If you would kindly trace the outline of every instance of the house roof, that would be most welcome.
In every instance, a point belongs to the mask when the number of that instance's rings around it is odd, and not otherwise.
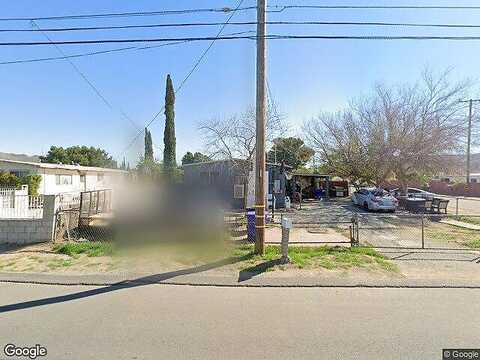
[[[302,173],[300,172],[298,173],[292,173],[292,176],[307,177],[315,177],[326,178],[330,178],[333,176],[324,174],[306,173]]]
[[[197,166],[219,163],[228,162],[247,162],[247,160],[241,159],[234,159],[232,160],[228,159],[224,159],[226,160],[215,160],[204,162],[200,162],[182,165],[182,167]],[[277,166],[279,167],[283,165],[279,163],[277,163],[265,162],[267,166]],[[284,167],[288,169],[292,168],[292,167],[288,165],[284,165]]]
[[[93,167],[77,165],[56,164],[48,163],[41,163],[25,161],[21,161],[5,159],[0,158],[0,162],[3,162],[17,164],[27,165],[39,168],[50,169],[59,169],[64,170],[83,171],[101,172],[114,173],[127,173],[127,171],[117,169],[113,169],[97,167]]]

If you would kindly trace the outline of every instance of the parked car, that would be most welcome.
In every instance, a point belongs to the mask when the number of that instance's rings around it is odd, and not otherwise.
[[[408,187],[407,190],[407,197],[419,198],[423,198],[427,200],[433,200],[433,199],[436,195],[433,193],[423,190],[416,188],[412,188]],[[402,191],[401,189],[397,188],[390,191],[390,192],[393,196],[397,198],[401,195]]]
[[[393,195],[386,191],[382,189],[373,188],[369,189],[365,188],[357,191],[352,194],[352,200],[354,204],[362,207],[370,211],[387,211],[394,212],[398,205],[398,201]]]

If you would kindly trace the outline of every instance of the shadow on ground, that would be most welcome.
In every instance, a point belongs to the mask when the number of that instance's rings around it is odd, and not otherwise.
[[[239,283],[250,279],[258,275],[266,272],[270,269],[278,265],[281,265],[286,263],[282,260],[284,259],[278,258],[280,259],[276,259],[261,263],[257,265],[245,269],[241,271],[240,270],[238,281]]]
[[[127,288],[131,288],[158,283],[180,276],[194,274],[203,272],[251,259],[255,255],[251,254],[249,254],[239,257],[232,257],[211,263],[186,269],[147,276],[132,280],[122,281],[108,286],[71,294],[52,297],[29,301],[0,306],[0,313],[12,312],[13,311],[38,307],[53,304],[66,302],[103,294]]]

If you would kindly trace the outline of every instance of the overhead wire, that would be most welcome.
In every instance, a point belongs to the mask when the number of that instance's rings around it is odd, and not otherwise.
[[[257,6],[249,6],[234,9],[227,6],[218,8],[203,8],[185,9],[150,11],[125,12],[109,13],[77,14],[53,16],[12,17],[6,17],[0,18],[0,21],[44,21],[74,20],[134,17],[161,16],[197,14],[208,13],[223,13],[227,14],[233,12],[255,10]],[[281,12],[291,9],[348,9],[369,10],[376,9],[417,10],[480,10],[480,6],[465,6],[453,5],[449,6],[435,5],[268,5],[269,12]]]
[[[176,95],[179,92],[197,69],[203,60],[221,35],[228,24],[236,13],[238,9],[240,9],[245,0],[239,0],[237,7],[235,9],[227,19],[218,32],[216,38],[213,39],[209,45],[195,62],[191,70],[187,74],[178,87],[174,91]],[[122,152],[120,155],[124,155],[126,151],[128,151],[142,134],[142,131],[139,131],[128,145]],[[147,128],[153,123],[164,110],[166,106],[163,106],[153,117],[145,126]]]
[[[267,21],[266,24],[275,26],[280,25],[311,25],[328,26],[332,25],[341,26],[363,26],[408,27],[458,28],[480,28],[480,24],[454,24],[432,23],[385,22],[379,21],[374,22],[356,21]],[[42,32],[65,32],[88,31],[123,30],[138,29],[161,28],[203,27],[220,26],[224,22],[197,22],[195,23],[172,23],[152,24],[130,25],[106,26],[82,27],[52,28],[42,28]],[[38,29],[0,28],[0,32],[38,32]],[[243,22],[232,22],[228,25],[235,26],[242,26],[257,25],[257,21],[245,21]]]
[[[90,87],[94,92],[111,111],[116,112],[114,107],[106,98],[101,92],[93,83],[78,67],[71,59],[67,57],[66,53],[56,44],[53,41],[46,33],[42,33],[46,38],[48,40],[53,44],[56,49],[72,67],[77,73]],[[121,116],[125,119],[134,127],[138,130],[138,125],[121,109],[119,109]],[[31,22],[36,28],[41,29],[39,25],[34,21]]]
[[[134,50],[145,50],[168,46],[177,45],[187,43],[191,41],[176,41],[155,45],[138,47],[140,46],[132,46],[106,50],[83,53],[64,56],[36,58],[26,59],[13,60],[0,62],[0,65],[4,65],[19,64],[27,63],[44,62],[60,60],[93,56],[113,53],[124,52]],[[239,35],[249,33],[255,33],[255,31],[246,31],[227,34],[230,36]]]
[[[52,16],[22,17],[6,17],[0,18],[0,21],[46,21],[69,20],[82,20],[89,19],[112,18],[135,17],[156,16],[181,15],[207,13],[226,13],[256,9],[256,5],[243,8],[233,9],[229,7],[217,8],[201,8],[191,9],[171,10],[151,11],[131,12],[109,13],[79,14],[70,15]]]
[[[84,40],[67,40],[47,42],[40,41],[28,42],[0,42],[0,46],[34,46],[57,45],[88,45],[99,44],[122,43],[138,43],[161,42],[170,42],[183,41],[188,42],[230,40],[257,40],[259,36],[226,36],[214,37],[209,36],[205,37],[188,37],[166,38],[142,38],[120,39],[106,39]],[[461,41],[476,41],[480,40],[480,36],[443,36],[421,35],[402,36],[384,35],[360,35],[356,36],[350,35],[289,35],[271,34],[264,37],[269,40],[336,40],[438,40]]]
[[[453,5],[449,6],[435,5],[268,5],[267,8],[270,9],[276,9],[274,10],[268,10],[271,12],[282,12],[286,10],[293,9],[324,9],[331,9],[364,10],[374,10],[376,9],[381,10],[385,9],[396,10],[480,10],[480,6],[465,6]]]

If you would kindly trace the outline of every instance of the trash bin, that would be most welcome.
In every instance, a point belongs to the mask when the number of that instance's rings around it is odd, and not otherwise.
[[[247,240],[250,242],[255,242],[256,232],[256,217],[255,210],[250,208],[249,210],[248,208],[246,214],[247,218]],[[269,212],[267,210],[265,213],[265,221],[267,222]]]
[[[250,242],[255,242],[255,236],[256,232],[255,229],[256,223],[255,210],[253,209],[247,209],[246,215],[247,217],[247,240]]]

